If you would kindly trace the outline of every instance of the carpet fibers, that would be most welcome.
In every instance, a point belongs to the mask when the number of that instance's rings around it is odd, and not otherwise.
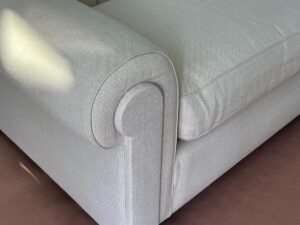
[[[300,225],[300,118],[298,117],[223,176],[211,185],[161,225]],[[94,221],[36,165],[0,131],[0,225],[97,225]]]

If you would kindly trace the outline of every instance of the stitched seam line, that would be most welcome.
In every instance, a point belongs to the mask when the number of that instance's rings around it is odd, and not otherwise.
[[[174,153],[174,157],[172,158],[171,175],[171,192],[169,202],[165,203],[168,205],[169,209],[168,216],[170,216],[173,212],[174,190],[175,189],[173,179],[174,181],[174,173],[176,157],[177,147],[176,148],[177,143],[178,127],[179,99],[179,90],[178,81],[175,68],[173,63],[167,55],[160,51],[157,51],[153,50],[155,51],[150,51],[141,53],[134,56],[126,60],[122,63],[117,66],[109,73],[108,74],[101,83],[95,95],[90,108],[91,108],[90,115],[90,127],[92,135],[93,138],[97,145],[105,149],[111,149],[103,146],[100,143],[97,139],[92,126],[93,122],[93,111],[95,105],[96,99],[98,95],[101,91],[103,86],[108,79],[119,69],[124,65],[131,62],[133,60],[138,57],[149,54],[158,54],[165,58],[170,64],[173,72],[176,85],[177,99],[176,115],[175,134],[174,141],[175,141],[174,145],[175,149],[173,149]],[[165,120],[165,115],[163,119]],[[161,205],[160,203],[160,207],[161,209]]]
[[[122,63],[118,65],[109,73],[108,74],[101,83],[100,86],[96,92],[96,93],[93,99],[90,109],[91,109],[90,114],[90,128],[92,136],[95,142],[101,147],[105,149],[109,149],[117,146],[114,146],[107,148],[101,145],[101,143],[97,140],[96,135],[93,128],[92,123],[93,125],[93,111],[96,101],[97,97],[101,91],[103,86],[108,79],[118,70],[123,66],[128,63],[137,58],[148,54],[152,54],[155,53],[160,55],[166,58],[171,64],[173,67],[173,65],[169,59],[164,53],[157,51],[148,51],[150,52],[146,52],[138,54],[126,60]],[[175,73],[176,81],[177,81],[176,71]],[[174,70],[175,72],[175,69]],[[178,85],[178,82],[177,83]]]
[[[225,122],[230,119],[234,116],[240,111],[242,111],[249,107],[251,105],[256,102],[262,97],[262,98],[268,94],[273,90],[274,90],[280,86],[280,84],[278,84],[270,89],[266,92],[253,100],[243,107],[239,109],[234,111],[227,116],[223,118],[220,122],[216,123],[214,126],[203,132],[196,132],[192,134],[188,135],[182,135],[180,132],[179,137],[182,138],[184,140],[189,141],[193,141],[203,137],[221,125]],[[291,79],[292,77],[297,76],[297,73],[296,73],[283,82],[284,83]],[[191,136],[193,136],[192,140],[191,137]]]

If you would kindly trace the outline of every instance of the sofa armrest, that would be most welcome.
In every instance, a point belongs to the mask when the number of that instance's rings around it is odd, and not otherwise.
[[[172,169],[175,156],[178,106],[177,107],[178,96],[177,83],[174,69],[168,58],[153,44],[128,27],[74,0],[2,0],[0,6],[0,74],[12,85],[22,91],[25,96],[32,99],[45,112],[69,129],[95,145],[99,145],[103,149],[112,149],[117,146],[122,146],[129,152],[143,152],[135,159],[130,158],[126,162],[138,170],[142,168],[138,161],[141,157],[145,157],[145,152],[138,149],[151,150],[151,146],[161,152],[156,151],[150,155],[162,156],[160,174],[155,170],[146,170],[142,174],[159,176],[161,193],[160,214],[161,220],[169,216],[171,212],[172,184]],[[140,107],[145,102],[151,104],[161,104],[160,108],[153,107],[158,116],[147,116],[147,110],[139,114]],[[142,179],[139,174],[129,172],[125,182],[138,183]],[[145,205],[148,196],[144,194],[137,202]],[[137,188],[133,186],[129,191],[131,195],[138,196],[141,186],[136,194],[131,192]],[[141,204],[135,204],[131,209],[138,209]],[[138,132],[140,128],[145,131],[149,127],[149,132]],[[136,116],[131,109],[138,109]],[[146,164],[151,163],[151,156]],[[158,133],[152,136],[150,132]],[[162,134],[158,140],[157,134]],[[144,122],[150,120],[151,124]],[[126,128],[130,127],[129,132]]]
[[[59,119],[66,125],[93,142],[107,148],[120,144],[120,138],[114,127],[113,120],[114,112],[121,96],[130,88],[139,83],[146,82],[157,82],[159,86],[170,85],[175,89],[175,80],[172,66],[166,57],[160,53],[158,48],[138,34],[124,25],[76,1],[68,0],[64,1],[56,0],[6,0],[1,2],[0,8],[1,12],[1,52],[0,56],[2,68],[7,77],[11,79],[28,95],[33,98],[55,117]]]

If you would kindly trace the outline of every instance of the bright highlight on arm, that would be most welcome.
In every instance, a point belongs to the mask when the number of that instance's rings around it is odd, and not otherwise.
[[[12,10],[7,9],[7,10],[2,11],[0,25],[0,60],[5,71],[9,76],[23,85],[37,87],[43,89],[49,90],[68,91],[74,84],[74,80],[68,62],[59,54],[45,41],[41,37],[31,26]]]

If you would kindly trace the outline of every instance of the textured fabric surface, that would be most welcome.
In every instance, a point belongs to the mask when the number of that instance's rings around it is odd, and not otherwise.
[[[175,170],[174,187],[174,195],[173,210],[175,211],[191,199],[197,194],[220,176],[261,144],[290,121],[300,114],[300,75],[299,73],[254,103],[207,135],[200,139],[187,142],[183,141],[179,141],[177,151]]]
[[[299,178],[300,174],[300,116],[259,148],[253,153],[214,183],[161,225],[197,225],[201,224],[210,225],[220,224],[225,225],[251,225],[255,224],[268,225],[298,225],[300,218],[300,182]],[[90,218],[39,168],[18,148],[0,132],[0,209],[1,223],[7,225],[97,225],[94,221]]]
[[[197,0],[179,1],[167,0],[163,1],[135,0],[111,0],[99,6],[97,9],[129,25],[163,48],[173,61],[177,70],[180,88],[180,97],[179,138],[186,140],[192,140],[200,137],[214,128],[244,108],[249,104],[296,73],[300,68],[300,2],[296,0],[250,0],[246,1],[234,0]]]
[[[141,112],[130,114],[134,122],[122,117],[125,121],[130,130],[139,129],[137,135],[125,131],[127,136],[125,145],[112,148],[108,150],[94,144],[67,127],[42,108],[39,104],[26,96],[20,89],[14,86],[7,80],[0,76],[0,129],[8,136],[56,182],[90,215],[100,224],[115,225],[134,224],[127,218],[132,216],[139,224],[159,224],[160,209],[164,207],[166,211],[162,218],[167,218],[171,213],[171,202],[172,190],[174,155],[168,163],[161,148],[164,143],[162,133],[166,130],[156,127],[161,127],[163,122],[162,93],[156,86],[158,94],[153,93],[143,101],[138,106],[142,107]],[[129,109],[134,110],[137,108],[129,104]],[[160,191],[167,194],[162,199]],[[149,113],[154,110],[159,111],[157,114]],[[145,111],[145,106],[147,102],[149,110]],[[156,107],[151,107],[153,100]],[[143,124],[139,123],[142,117]],[[141,113],[146,115],[141,117]],[[165,167],[161,167],[164,162]],[[161,208],[159,203],[161,199]],[[171,171],[167,170],[168,166]]]
[[[1,130],[35,162],[66,192],[90,215],[101,224],[123,225],[125,220],[125,209],[124,211],[125,200],[124,153],[122,147],[117,147],[108,151],[92,143],[63,124],[46,111],[36,102],[24,95],[22,91],[1,78],[0,87],[0,100],[1,104],[0,117],[0,124]]]
[[[23,94],[21,90],[12,85],[5,80],[0,78],[0,88],[1,92],[0,99],[1,104],[0,117],[0,126],[2,131],[8,136],[35,162],[96,221],[100,224],[113,225],[125,225],[131,209],[126,208],[131,204],[134,205],[133,209],[138,206],[138,201],[133,202],[129,197],[130,187],[126,187],[128,183],[132,183],[133,187],[138,187],[146,183],[143,179],[152,180],[145,175],[141,180],[125,168],[130,168],[133,172],[142,166],[150,164],[148,160],[154,157],[161,157],[161,154],[153,154],[149,149],[149,144],[142,141],[143,148],[141,152],[147,151],[147,157],[143,157],[138,151],[132,152],[123,146],[116,147],[109,150],[103,148],[91,142],[64,125],[34,101]],[[161,161],[152,160],[153,171],[149,166],[138,174],[150,174],[154,171],[160,170]],[[150,201],[160,199],[160,193],[153,193],[152,190],[147,190],[145,195],[140,198],[146,197]],[[159,213],[159,206],[153,208],[154,213]],[[149,224],[149,221],[145,220],[142,224]],[[141,207],[138,212],[140,212],[146,209]],[[149,215],[149,210],[142,212]],[[142,146],[135,144],[134,147],[137,148]],[[135,189],[131,194],[140,190]],[[158,216],[152,219],[159,220]],[[160,177],[160,173],[154,175]],[[130,154],[134,154],[132,158]]]
[[[159,224],[160,220],[164,220],[165,216],[160,214],[160,209],[165,206],[160,207],[160,201],[167,198],[162,198],[163,195],[169,196],[171,186],[167,185],[168,189],[161,192],[161,184],[168,183],[173,177],[171,174],[165,178],[161,169],[163,163],[169,164],[173,166],[174,161],[164,162],[162,160],[163,156],[162,152],[163,138],[163,121],[164,101],[161,90],[156,85],[144,83],[136,86],[126,93],[120,102],[116,114],[116,126],[119,132],[124,135],[125,143],[124,153],[125,157],[129,159],[126,164],[126,175],[129,179],[126,180],[126,199],[129,199],[126,204],[128,210],[126,214],[127,217],[126,224],[139,225],[139,224],[150,225]],[[170,206],[168,203],[168,215],[171,215]]]
[[[177,82],[174,69],[168,58],[154,45],[128,27],[74,0],[3,0],[0,5],[0,128],[92,216],[98,223],[109,225],[139,224],[150,225],[171,215],[172,184],[176,145],[177,118],[178,108]],[[148,92],[147,101],[139,100],[140,104],[133,104],[138,108],[149,102],[160,103],[154,107],[148,106],[152,110],[156,109],[157,115],[150,114],[150,110],[137,114],[133,111],[134,121],[124,121],[128,124],[136,124],[135,131],[140,131],[130,135],[120,134],[115,127],[115,119],[124,120],[124,118],[115,118],[115,112],[123,96],[133,88],[143,83],[150,83],[155,86],[159,95]],[[141,190],[148,194],[142,195]]]
[[[58,185],[53,182],[49,176],[44,172],[23,152],[0,131],[0,204],[0,211],[1,225],[37,225],[41,224],[46,225],[97,225],[97,223],[80,208]]]
[[[300,116],[279,132],[231,170],[210,186],[185,206],[178,211],[168,220],[161,225],[164,225],[232,225],[298,225],[300,220],[300,182],[299,178],[300,172]]]
[[[63,123],[88,140],[100,143],[99,137],[103,137],[109,143],[102,143],[106,147],[111,147],[115,136],[112,118],[113,110],[111,106],[116,106],[119,100],[115,98],[137,83],[148,81],[155,77],[158,81],[162,75],[172,74],[174,80],[174,71],[169,61],[159,54],[154,54],[162,60],[152,60],[147,58],[147,68],[143,68],[143,64],[138,65],[135,61],[130,64],[135,71],[130,72],[128,67],[124,74],[131,74],[131,78],[124,75],[120,78],[112,75],[116,71],[120,74],[121,66],[142,55],[153,55],[158,48],[126,26],[76,1],[70,0],[63,1],[57,0],[3,0],[0,5],[0,63],[0,73],[10,80],[13,85],[17,86],[29,97],[40,104],[43,108]],[[106,91],[101,89],[108,86],[117,91],[116,96],[112,95],[105,99],[105,104],[101,105],[103,108],[101,116],[92,111],[96,96]],[[94,129],[92,115],[97,118],[96,123],[104,129]],[[133,78],[132,74],[139,73],[136,71],[143,71]],[[107,118],[101,125],[101,117]],[[112,82],[106,85],[106,81]],[[164,64],[165,68],[160,67]],[[122,90],[117,88],[121,86]]]

